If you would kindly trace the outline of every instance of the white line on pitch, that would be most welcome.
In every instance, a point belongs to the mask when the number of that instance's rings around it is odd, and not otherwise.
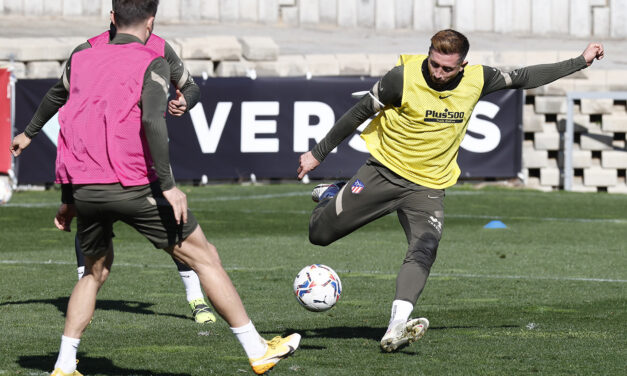
[[[493,216],[487,215],[465,214],[462,213],[458,214],[446,214],[445,218],[491,219],[510,220],[522,220],[564,222],[587,222],[606,223],[623,224],[627,223],[627,219],[615,218],[569,218],[547,217],[517,216]],[[190,198],[190,203],[198,202],[235,201],[246,200],[258,200],[287,197],[306,196],[310,194],[308,192],[300,191],[287,192],[273,194],[234,196],[194,197]],[[0,206],[9,207],[36,208],[51,207],[57,207],[61,202],[43,202],[39,203],[10,203]],[[287,211],[281,210],[260,210],[264,213],[287,213]],[[244,209],[239,211],[250,213],[258,212],[254,209]],[[295,213],[299,214],[311,212],[308,210],[302,211],[290,211],[290,213]],[[202,209],[191,207],[192,211],[205,211]],[[456,192],[458,195],[463,192]]]
[[[224,201],[235,201],[248,199],[253,200],[277,198],[287,197],[304,196],[310,195],[310,192],[299,191],[295,192],[289,192],[273,194],[254,195],[232,196],[195,197],[190,197],[189,202],[201,202]],[[1,206],[8,207],[32,208],[49,207],[57,207],[61,204],[59,196],[59,201],[31,203],[8,203]]]
[[[471,278],[496,279],[542,280],[569,281],[598,282],[627,283],[627,280],[621,279],[594,278],[578,277],[531,276],[509,275],[489,275],[475,274],[453,273],[431,273],[430,275],[436,277]],[[44,261],[16,260],[0,260],[0,264],[19,265],[45,265],[49,264],[56,265],[75,265],[75,262],[59,261],[50,260]],[[141,268],[174,269],[175,265],[155,264],[138,266],[137,264],[121,263],[114,263],[114,267],[136,267]],[[235,271],[262,271],[283,270],[283,268],[225,267],[226,270]],[[372,274],[370,275],[393,274],[377,271],[368,271],[346,270],[336,269],[338,272],[346,274]]]
[[[450,214],[445,216],[445,218],[467,218],[472,219],[476,218],[485,219],[494,219],[517,220],[527,220],[550,221],[578,222],[589,222],[612,223],[627,223],[627,219],[607,218],[568,218],[546,217],[515,216],[495,216],[485,215],[463,214]]]
[[[588,278],[580,277],[564,277],[542,276],[524,276],[492,275],[463,274],[459,274],[453,273],[450,274],[446,273],[431,273],[430,276],[443,277],[470,278],[499,279],[509,279],[532,280],[545,280],[568,281],[575,281],[598,282],[605,282],[626,283],[627,280],[617,279]]]
[[[192,202],[202,202],[221,201],[225,201],[244,200],[249,199],[253,200],[260,199],[279,198],[286,197],[305,196],[310,195],[310,192],[297,191],[299,192],[290,192],[271,194],[256,195],[236,196],[226,196],[204,197],[194,197],[189,200]]]

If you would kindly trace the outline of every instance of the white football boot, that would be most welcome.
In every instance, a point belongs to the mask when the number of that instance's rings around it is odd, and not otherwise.
[[[408,345],[420,339],[426,332],[429,326],[429,321],[425,318],[419,318],[415,319],[411,319],[406,322],[401,322],[395,325],[386,332],[380,343],[382,350],[389,352],[395,351]]]
[[[341,189],[346,183],[342,181],[337,182],[330,184],[318,184],[312,191],[312,200],[317,203],[323,199],[329,197],[334,197]]]

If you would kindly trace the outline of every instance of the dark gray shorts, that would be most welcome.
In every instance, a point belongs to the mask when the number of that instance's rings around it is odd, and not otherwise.
[[[175,245],[188,237],[199,224],[189,209],[187,223],[178,225],[175,220],[172,208],[158,189],[147,187],[139,196],[129,199],[120,199],[120,194],[116,192],[100,192],[100,194],[109,195],[108,200],[88,201],[74,198],[77,211],[77,234],[82,252],[85,256],[94,257],[101,256],[108,248],[113,236],[113,224],[119,220],[134,228],[151,242],[157,248],[165,248]]]
[[[424,187],[410,182],[396,175],[392,171],[369,159],[346,184],[334,198],[320,202],[314,210],[310,219],[310,240],[315,244],[324,245],[329,244],[345,236],[368,223],[396,211],[400,222],[405,231],[410,248],[420,242],[425,233],[430,233],[435,239],[440,240],[444,223],[444,207],[443,202],[445,194],[444,190]]]

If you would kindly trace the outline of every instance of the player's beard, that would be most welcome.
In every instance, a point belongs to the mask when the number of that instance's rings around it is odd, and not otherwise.
[[[432,75],[430,76],[433,86],[434,84],[434,88],[439,89],[440,89],[446,86],[447,83],[451,81],[449,79],[448,81],[444,80],[438,79]]]

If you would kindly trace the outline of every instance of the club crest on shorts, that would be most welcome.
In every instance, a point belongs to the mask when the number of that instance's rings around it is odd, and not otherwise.
[[[358,194],[362,192],[362,191],[365,187],[363,183],[358,179],[352,184],[351,188],[351,192],[354,194]]]

